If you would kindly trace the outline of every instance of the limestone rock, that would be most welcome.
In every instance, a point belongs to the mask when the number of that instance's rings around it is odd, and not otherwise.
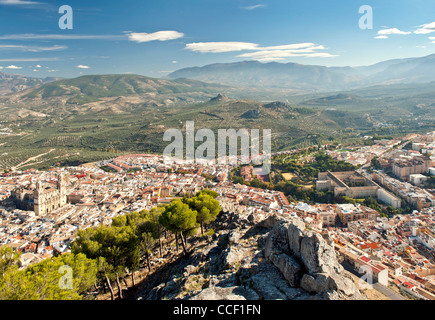
[[[328,245],[321,235],[316,233],[311,233],[305,235],[301,242],[300,251],[300,256],[309,273],[324,273],[343,272],[343,267],[337,262],[336,254],[333,247]]]
[[[301,242],[304,236],[305,224],[302,220],[298,219],[294,219],[290,225],[288,227],[288,238],[290,250],[293,254],[295,256],[300,258],[300,252]]]
[[[210,287],[205,289],[200,293],[190,300],[258,300],[259,296],[252,289],[248,289],[238,286],[232,287]]]
[[[230,231],[228,235],[228,239],[229,245],[233,245],[237,244],[241,236],[238,230],[236,229],[234,229]]]
[[[285,218],[278,220],[267,237],[264,252],[265,257],[277,267],[291,287],[299,287],[313,295],[312,299],[364,299],[352,280],[346,277],[343,273],[344,269],[338,261],[331,239],[314,232],[306,230],[304,222],[298,218]],[[270,219],[264,224],[269,224],[274,220]]]
[[[296,260],[290,256],[284,253],[277,255],[272,255],[270,258],[271,262],[278,268],[291,287],[299,287],[300,281],[302,274],[302,268],[300,264]]]

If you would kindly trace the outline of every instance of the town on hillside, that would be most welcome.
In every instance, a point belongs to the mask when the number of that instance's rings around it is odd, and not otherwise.
[[[296,216],[302,218],[308,229],[321,234],[326,234],[333,240],[335,249],[342,262],[352,271],[358,272],[362,266],[370,266],[376,282],[414,299],[435,300],[435,158],[430,155],[435,153],[435,132],[424,135],[413,134],[401,138],[374,140],[372,144],[344,150],[323,146],[327,155],[336,160],[346,162],[356,166],[357,170],[319,172],[312,188],[349,201],[325,203],[295,199],[284,192],[273,188],[253,186],[248,183],[258,179],[266,187],[270,178],[257,175],[254,166],[241,166],[237,183],[231,179],[236,167],[230,164],[206,165],[166,159],[162,156],[149,154],[133,154],[78,167],[53,168],[47,171],[29,170],[5,173],[0,176],[0,246],[6,246],[21,252],[21,269],[59,254],[68,252],[79,230],[102,225],[110,225],[113,218],[135,211],[148,210],[161,204],[169,204],[174,199],[193,195],[205,188],[217,192],[222,211],[236,214],[249,221],[260,222],[274,215]],[[295,154],[302,150],[293,150],[274,154],[278,156]],[[367,205],[366,198],[372,199],[377,206]],[[395,210],[409,208],[399,215]],[[392,214],[385,214],[390,209]]]

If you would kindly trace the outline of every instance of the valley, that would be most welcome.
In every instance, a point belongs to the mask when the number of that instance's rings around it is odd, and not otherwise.
[[[244,89],[184,79],[166,80],[133,75],[101,75],[56,81],[19,92],[0,97],[0,129],[9,130],[1,137],[0,169],[8,171],[28,158],[55,148],[55,152],[41,158],[34,164],[36,168],[45,169],[55,165],[79,164],[112,158],[115,155],[134,152],[161,153],[167,144],[163,140],[163,133],[171,128],[184,130],[185,121],[195,121],[197,129],[207,128],[216,131],[223,128],[272,129],[272,152],[280,151],[295,147],[305,147],[333,142],[348,143],[359,140],[366,135],[394,136],[416,131],[427,132],[434,129],[435,111],[433,107],[435,89],[429,84],[378,86],[337,93],[283,95],[283,90],[271,89]],[[245,98],[251,91],[254,98]],[[30,162],[23,169],[32,167]]]

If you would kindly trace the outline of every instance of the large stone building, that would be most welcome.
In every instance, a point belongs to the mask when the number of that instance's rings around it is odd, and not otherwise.
[[[391,205],[395,208],[401,208],[401,200],[381,187],[370,179],[367,178],[355,171],[343,172],[333,172],[335,173],[329,172],[322,172],[318,174],[318,179],[316,182],[316,187],[319,191],[324,190],[333,191],[335,196],[346,196],[350,198],[357,199],[371,197],[376,198],[389,205]]]
[[[35,185],[31,183],[28,187],[21,186],[12,193],[12,197],[15,203],[16,207],[23,210],[34,211],[36,215],[40,216],[48,214],[57,209],[61,208],[67,204],[67,196],[65,182],[65,176],[62,174],[58,174],[57,177],[56,187],[49,185],[45,185],[39,181]]]
[[[343,195],[354,199],[361,198],[372,197],[376,197],[379,186],[372,181],[366,178],[357,172],[356,171],[344,172],[333,172],[335,173],[329,172],[318,173],[318,179],[316,183],[316,188],[319,190],[327,190],[334,191],[335,196]]]

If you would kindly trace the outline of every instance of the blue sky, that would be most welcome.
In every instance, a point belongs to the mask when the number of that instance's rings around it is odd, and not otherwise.
[[[162,77],[177,69],[214,63],[253,60],[264,62],[292,62],[333,66],[352,66],[367,65],[389,59],[424,56],[435,52],[435,1],[431,0],[303,0],[147,0],[101,1],[64,0],[60,1],[28,0],[0,0],[0,71],[42,77],[50,76],[73,77],[88,74],[133,73],[156,77]],[[73,10],[73,30],[60,30],[58,23],[61,16],[58,8],[63,5],[69,5]],[[362,15],[358,11],[363,4],[373,8],[373,29],[359,29],[359,21]]]

